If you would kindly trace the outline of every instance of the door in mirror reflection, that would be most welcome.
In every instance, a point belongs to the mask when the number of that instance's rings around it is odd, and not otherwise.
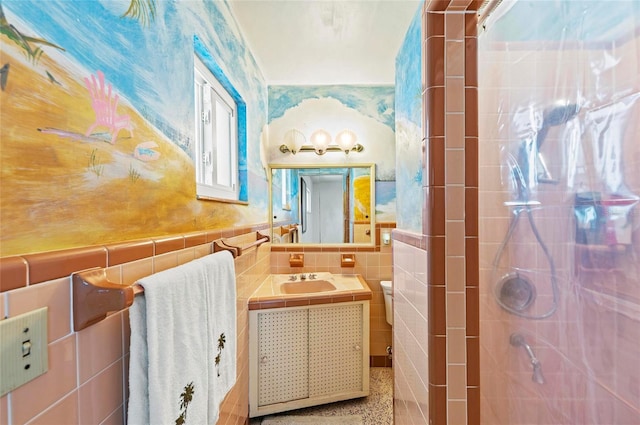
[[[372,214],[374,204],[373,177],[374,167],[369,164],[354,166],[308,166],[293,168],[287,165],[279,166],[271,165],[271,215],[273,222],[273,243],[331,244],[373,244],[372,236],[374,225]],[[282,185],[288,185],[289,191],[282,190]],[[288,210],[280,207],[284,205],[290,206]]]

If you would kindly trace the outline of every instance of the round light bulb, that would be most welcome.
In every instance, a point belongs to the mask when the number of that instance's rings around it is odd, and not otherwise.
[[[341,147],[341,149],[347,153],[356,145],[357,138],[354,132],[350,130],[343,130],[336,136],[336,140],[337,144]]]
[[[327,131],[323,130],[316,130],[311,136],[311,142],[315,149],[315,152],[319,155],[323,155],[325,152],[331,141],[331,136]]]

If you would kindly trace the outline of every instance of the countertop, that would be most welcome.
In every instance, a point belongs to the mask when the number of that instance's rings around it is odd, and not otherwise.
[[[332,282],[337,288],[331,291],[299,294],[287,294],[279,292],[279,287],[280,283],[285,282],[290,275],[269,275],[249,298],[248,303],[249,310],[254,310],[312,305],[337,303],[366,300],[372,300],[372,293],[367,283],[361,275],[332,274]],[[317,273],[319,278],[324,279],[325,273]]]

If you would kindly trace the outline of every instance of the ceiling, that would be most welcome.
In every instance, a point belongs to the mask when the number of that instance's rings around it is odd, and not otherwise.
[[[411,22],[423,0],[228,0],[231,9],[268,85],[332,85],[341,84],[380,85],[395,84],[395,59]]]

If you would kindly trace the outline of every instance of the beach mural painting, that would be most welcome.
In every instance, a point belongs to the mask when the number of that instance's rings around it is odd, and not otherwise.
[[[73,2],[58,0],[46,1],[0,2],[0,46],[2,53],[0,76],[2,126],[0,130],[0,175],[1,233],[0,256],[74,247],[267,222],[267,181],[259,151],[261,133],[266,121],[266,85],[225,3],[161,2],[152,0]],[[247,176],[248,202],[243,205],[196,200],[192,137],[195,124],[193,109],[193,60],[195,35],[209,49],[213,58],[247,102],[245,164],[240,164]]]
[[[396,177],[399,186],[404,189],[397,195],[397,227],[406,230],[417,233],[423,233],[422,210],[423,176],[422,171],[423,164],[422,141],[423,136],[422,121],[422,72],[421,25],[422,19],[421,8],[419,8],[408,30],[400,50],[396,58],[396,140],[397,146]]]
[[[376,222],[396,222],[395,161],[394,100],[394,86],[372,86],[330,85],[328,86],[269,86],[269,145],[266,149],[269,153],[269,162],[281,164],[312,163],[320,165],[327,164],[372,163],[376,164],[376,180],[375,184],[376,200]],[[356,134],[358,141],[365,146],[364,151],[347,155],[340,152],[329,152],[321,156],[310,153],[284,156],[278,148],[284,139],[284,134],[291,129],[297,129],[309,140],[312,132],[318,129],[323,129],[333,136],[345,129],[350,129]],[[369,205],[368,192],[366,198],[358,199],[364,205]]]

